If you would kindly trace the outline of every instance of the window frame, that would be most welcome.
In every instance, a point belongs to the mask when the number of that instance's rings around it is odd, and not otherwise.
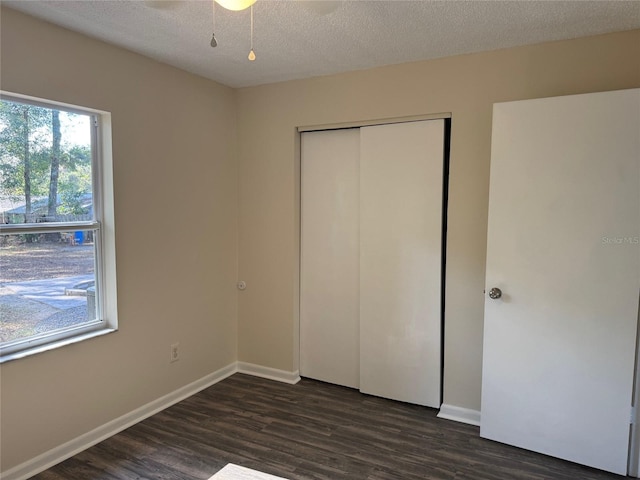
[[[7,224],[0,225],[0,235],[8,235],[29,233],[65,232],[78,230],[94,232],[94,251],[96,294],[96,320],[46,333],[23,338],[0,344],[0,363],[20,358],[117,331],[118,327],[117,308],[114,199],[113,188],[113,167],[111,143],[111,116],[109,112],[8,92],[0,90],[0,98],[7,101],[33,105],[73,113],[91,116],[91,144],[93,220],[87,221],[39,223]]]

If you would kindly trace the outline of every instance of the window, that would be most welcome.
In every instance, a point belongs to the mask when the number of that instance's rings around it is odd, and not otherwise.
[[[108,113],[9,94],[0,96],[0,361],[6,361],[112,331],[116,329],[115,249],[113,217],[113,196],[109,133],[110,117]]]

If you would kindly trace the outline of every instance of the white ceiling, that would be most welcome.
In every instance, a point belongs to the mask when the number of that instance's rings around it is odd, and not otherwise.
[[[230,12],[216,5],[216,37],[219,45],[214,49],[209,45],[213,28],[211,0],[151,0],[13,1],[3,0],[4,5],[139,53],[233,87],[242,87],[454,55],[640,28],[640,1],[554,1],[520,0],[515,1],[449,0],[438,1],[366,0],[258,0],[254,7],[256,62],[247,61],[250,44],[250,11]]]

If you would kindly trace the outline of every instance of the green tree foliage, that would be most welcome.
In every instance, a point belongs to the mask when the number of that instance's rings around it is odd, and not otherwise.
[[[14,201],[24,201],[25,211],[25,221],[33,221],[34,215],[50,220],[61,214],[88,214],[86,206],[91,203],[91,154],[89,142],[88,117],[57,110],[9,101],[0,100],[0,199],[10,199]],[[86,134],[84,140],[66,130],[62,125],[63,121],[69,124],[81,125],[80,130],[86,125]]]
[[[0,101],[0,180],[4,196],[22,197],[25,201],[26,214],[31,213],[31,200],[33,196],[40,195],[48,165],[48,160],[39,154],[42,148],[42,136],[34,134],[47,123],[47,109],[26,104]]]
[[[80,215],[89,213],[86,207],[88,195],[92,193],[91,152],[88,146],[75,145],[61,153],[60,162],[64,167],[60,173],[58,193],[59,193],[59,202],[58,213]]]

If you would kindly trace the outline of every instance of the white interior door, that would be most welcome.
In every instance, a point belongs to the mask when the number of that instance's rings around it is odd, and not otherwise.
[[[503,297],[494,300],[486,297],[485,312],[481,431],[483,437],[620,474],[626,474],[640,279],[639,225],[640,219],[640,90],[631,90],[496,104],[494,108],[490,190],[486,289],[501,288]]]
[[[302,133],[301,138],[301,236],[300,371],[303,376],[355,388],[359,386],[359,155],[360,136],[358,128]]]
[[[412,403],[434,407],[440,406],[441,340],[441,263],[444,120],[361,127],[360,196],[360,388],[362,392]]]

